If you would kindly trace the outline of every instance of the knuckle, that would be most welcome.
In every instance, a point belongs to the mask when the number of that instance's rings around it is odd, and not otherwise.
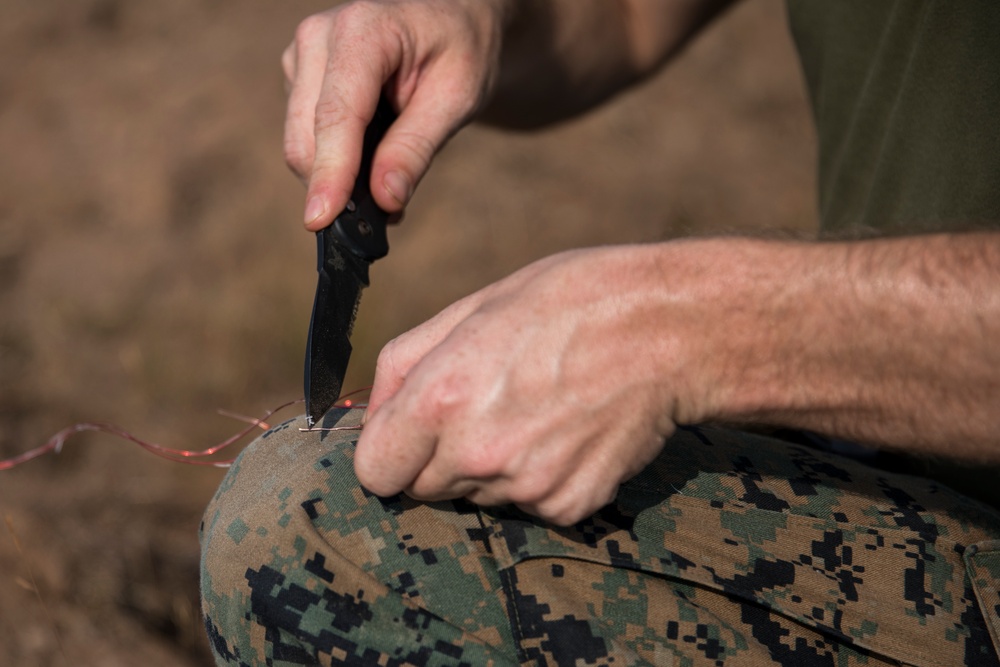
[[[366,448],[358,447],[355,452],[354,463],[355,474],[359,482],[364,488],[377,494],[379,485],[379,479],[377,473],[377,466],[373,464],[372,458]]]
[[[380,8],[378,3],[371,2],[370,0],[354,0],[344,4],[337,8],[336,13],[338,25],[348,30],[353,29],[359,29],[368,26],[378,13]]]
[[[418,480],[406,490],[407,495],[416,500],[427,502],[432,502],[443,499],[444,494],[440,489],[432,484],[425,481]]]
[[[349,98],[344,96],[335,84],[329,87],[316,103],[315,109],[314,130],[317,135],[325,133],[349,121],[361,121],[362,117],[348,102]]]
[[[390,373],[394,373],[396,368],[396,357],[398,353],[399,344],[399,337],[392,339],[386,343],[380,351],[377,358],[376,364],[377,368]]]
[[[294,81],[296,73],[296,63],[295,46],[294,43],[288,46],[283,52],[281,58],[281,65],[287,83],[291,83]]]
[[[306,178],[310,170],[313,159],[313,150],[297,137],[286,137],[283,145],[284,157],[286,163],[291,170],[301,177]]]
[[[376,362],[376,375],[382,382],[387,381],[397,385],[406,378],[406,366],[403,359],[403,347],[401,338],[397,337],[386,343],[378,354]]]
[[[563,489],[549,493],[532,504],[535,514],[541,518],[556,525],[565,527],[577,523],[606,505],[613,501],[617,490],[617,485],[612,485],[611,489],[594,488],[592,493],[584,495]]]
[[[549,522],[558,526],[567,527],[576,523],[582,519],[589,511],[574,503],[567,503],[563,500],[555,497],[554,499],[544,502],[537,506],[540,517]]]
[[[386,453],[376,444],[362,437],[357,444],[355,451],[353,464],[355,475],[362,487],[380,497],[392,496],[400,490],[392,479],[386,475],[386,469],[384,463]]]
[[[377,24],[385,14],[385,8],[379,3],[368,0],[354,0],[340,5],[331,10],[306,19],[299,27],[297,34],[307,40],[324,40],[331,43],[367,40],[378,33]]]
[[[376,480],[373,477],[371,468],[368,464],[367,458],[355,455],[354,464],[354,471],[360,485],[366,489],[373,491],[372,487]]]
[[[486,98],[486,85],[478,71],[470,66],[462,66],[457,72],[453,78],[455,82],[452,95],[453,105],[451,112],[454,117],[460,121],[469,120],[483,105]]]
[[[541,516],[540,510],[548,504],[550,489],[545,485],[535,482],[528,482],[520,481],[512,486],[510,490],[510,501],[520,506],[524,506],[533,508],[531,513]]]
[[[405,153],[409,156],[411,162],[415,162],[421,171],[426,171],[429,167],[437,148],[436,144],[431,139],[420,133],[411,131],[403,131],[396,138],[397,146]]]
[[[597,509],[614,503],[617,497],[620,486],[619,484],[613,484],[606,491],[603,497],[597,495]]]
[[[469,382],[465,376],[450,373],[438,378],[428,386],[423,396],[422,407],[432,418],[441,419],[463,409],[470,393],[468,389]]]
[[[455,463],[455,469],[459,476],[466,479],[475,479],[479,480],[495,478],[502,475],[505,465],[505,457],[496,455],[498,451],[494,448],[479,446],[471,446],[464,450],[459,458]]]
[[[325,40],[329,33],[331,26],[329,16],[325,13],[321,13],[311,15],[301,21],[298,25],[295,32],[295,43],[301,48],[304,44],[312,42],[316,40]]]
[[[481,487],[469,492],[465,497],[470,501],[479,506],[498,506],[508,503],[508,499],[504,496],[487,487]]]

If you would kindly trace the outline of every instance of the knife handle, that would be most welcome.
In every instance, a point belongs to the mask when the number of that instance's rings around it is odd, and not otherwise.
[[[389,127],[394,122],[396,115],[386,97],[382,94],[373,118],[365,132],[360,166],[358,175],[351,198],[346,207],[335,219],[332,228],[333,234],[340,243],[356,255],[369,262],[379,259],[388,253],[387,226],[390,216],[376,204],[371,194],[370,187],[373,157],[376,149]]]

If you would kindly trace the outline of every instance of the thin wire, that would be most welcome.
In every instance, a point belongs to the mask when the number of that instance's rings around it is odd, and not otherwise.
[[[226,468],[234,462],[236,458],[207,460],[200,460],[214,455],[240,441],[255,429],[269,430],[271,426],[266,421],[270,416],[293,405],[304,402],[304,399],[295,399],[267,411],[259,418],[249,417],[222,409],[218,410],[219,414],[248,423],[246,427],[218,444],[203,450],[189,450],[177,449],[146,441],[113,424],[97,422],[87,422],[75,424],[60,431],[54,435],[44,444],[17,456],[0,461],[0,471],[8,470],[49,453],[59,454],[67,440],[76,434],[88,431],[102,432],[130,442],[153,454],[174,462],[196,465]],[[350,397],[371,390],[370,386],[347,393],[341,397],[333,407],[346,408],[360,408],[367,407],[367,403],[355,403]],[[336,430],[361,429],[359,426],[312,430]]]
[[[146,441],[113,424],[94,422],[87,422],[75,424],[60,431],[54,435],[43,445],[11,458],[0,461],[0,471],[7,470],[49,453],[60,453],[66,441],[72,436],[81,432],[94,431],[109,434],[133,443],[151,453],[171,461],[219,467],[228,467],[235,459],[204,461],[198,459],[214,455],[242,439],[257,427],[267,430],[269,426],[265,420],[276,412],[303,401],[296,399],[269,410],[261,418],[251,420],[249,425],[220,443],[203,450],[185,450],[172,448]]]

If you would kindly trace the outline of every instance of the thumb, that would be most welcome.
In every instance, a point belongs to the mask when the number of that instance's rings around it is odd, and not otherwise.
[[[415,92],[379,144],[373,160],[370,189],[376,203],[388,213],[399,213],[409,202],[418,184],[429,168],[435,154],[471,115],[472,105],[458,100],[450,107],[442,105],[432,80],[428,80],[422,89]],[[332,91],[327,98],[339,100],[325,109],[316,108],[316,151],[306,199],[305,221],[308,229],[316,230],[330,223],[348,201],[358,176],[364,132],[373,115],[378,98],[377,91],[355,97],[359,102],[364,101],[364,107],[353,107]]]
[[[454,83],[440,74],[429,74],[404,105],[397,119],[389,129],[375,154],[370,187],[376,202],[383,210],[392,213],[400,211],[408,204],[416,188],[428,170],[434,157],[443,146],[471,117],[477,98],[471,95],[464,95],[455,90]]]

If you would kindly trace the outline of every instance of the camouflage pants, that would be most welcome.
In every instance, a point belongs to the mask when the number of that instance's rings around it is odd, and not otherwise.
[[[569,529],[556,529],[511,508],[480,509],[465,502],[422,504],[403,496],[379,499],[359,486],[351,468],[355,432],[302,433],[297,419],[264,433],[233,466],[206,512],[203,527],[203,609],[210,642],[220,665],[488,665],[492,664],[601,665],[996,665],[1000,633],[1000,516],[987,507],[925,479],[887,473],[844,458],[778,440],[714,428],[683,429],[668,442],[660,458],[622,488],[616,503]],[[360,415],[342,410],[328,414],[325,423],[355,423]]]

